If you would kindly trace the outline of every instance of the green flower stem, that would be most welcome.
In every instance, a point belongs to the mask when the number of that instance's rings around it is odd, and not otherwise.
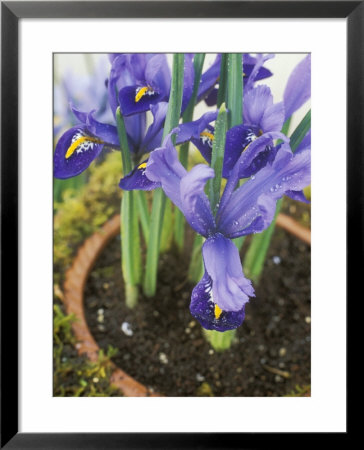
[[[141,264],[140,241],[138,222],[138,212],[136,206],[136,193],[133,191],[124,191],[121,204],[121,229],[122,269],[125,285],[125,291],[126,303],[129,308],[133,308],[137,304],[138,298],[138,285],[140,284],[141,272]],[[118,108],[116,114],[117,127],[121,148],[123,168],[124,173],[129,173],[132,169],[132,165],[123,116]]]
[[[251,279],[254,283],[258,284],[260,280],[270,243],[275,227],[276,219],[280,211],[283,198],[277,201],[275,216],[274,219],[268,228],[261,233],[257,234],[253,236],[249,247],[245,255],[244,262],[243,264],[245,276]]]
[[[217,106],[219,109],[222,104],[222,103],[226,102],[227,73],[228,59],[228,54],[224,53],[221,56],[220,74],[219,77],[219,86],[217,100]]]
[[[149,235],[149,244],[147,250],[146,266],[145,275],[143,286],[145,295],[151,297],[155,295],[158,264],[160,243],[164,212],[166,203],[166,198],[161,188],[154,190],[154,194]],[[173,54],[172,78],[168,109],[164,127],[163,138],[175,127],[178,125],[181,110],[183,90],[184,66],[184,54]]]
[[[242,54],[238,53],[228,54],[227,91],[227,107],[229,111],[229,128],[231,128],[242,123],[243,103],[242,105],[243,97],[243,84],[242,61]]]
[[[150,221],[147,200],[145,191],[139,190],[135,190],[137,191],[134,191],[136,196],[139,213],[139,216],[142,229],[144,238],[147,245],[148,245],[149,241],[149,235]]]
[[[260,279],[263,270],[266,257],[269,248],[270,242],[274,232],[276,219],[282,206],[283,199],[280,199],[277,203],[275,217],[273,221],[269,227],[261,233],[257,234],[253,236],[251,242],[244,259],[244,267],[245,275],[253,280],[253,282],[258,283]],[[311,113],[310,109],[292,134],[290,140],[290,145],[293,152],[296,150],[306,134],[309,130],[311,125]],[[290,120],[289,118],[285,123],[281,131],[286,134],[289,128]]]
[[[205,54],[195,54],[194,59],[194,73],[195,73],[193,90],[191,98],[189,102],[183,115],[183,123],[191,122],[193,118],[193,113],[197,98],[198,88],[200,83],[202,70],[205,57]],[[177,209],[175,209],[174,236],[175,241],[180,251],[182,251],[184,244],[184,236],[185,222],[183,214]],[[187,169],[188,159],[189,143],[187,142],[181,146],[180,151],[180,160],[183,166]]]
[[[171,248],[173,242],[174,222],[174,211],[175,209],[170,199],[166,198],[161,234],[159,252],[163,253],[167,251]]]
[[[151,219],[149,237],[149,242],[147,250],[146,267],[143,288],[145,294],[149,297],[155,296],[159,253],[161,233],[161,229],[163,224],[163,219],[166,201],[166,198],[161,188],[159,188],[154,191],[151,215]]]
[[[216,351],[221,352],[226,350],[230,348],[235,337],[236,333],[236,329],[223,332],[221,332],[214,330],[209,330],[203,329],[204,335],[206,339],[210,344]]]
[[[211,168],[213,168],[215,172],[214,178],[210,179],[208,182],[207,188],[213,214],[217,214],[216,213],[220,199],[220,194],[223,164],[225,145],[227,126],[227,112],[224,102],[220,108],[216,122],[214,139],[213,143],[211,161]]]

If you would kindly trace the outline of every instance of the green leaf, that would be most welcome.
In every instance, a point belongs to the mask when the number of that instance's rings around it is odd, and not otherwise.
[[[166,198],[161,188],[154,190],[149,237],[149,243],[147,251],[145,276],[143,285],[145,295],[150,297],[155,295],[159,254],[163,219],[166,202]],[[163,138],[175,127],[178,125],[181,110],[183,90],[184,68],[184,54],[174,54],[173,57],[171,88],[167,113],[164,127]]]
[[[245,274],[248,278],[252,279],[253,282],[258,283],[260,279],[263,270],[266,257],[269,247],[270,243],[275,227],[276,218],[279,212],[281,207],[282,199],[277,202],[276,214],[274,219],[268,228],[261,233],[253,235],[250,245],[245,255],[244,261],[243,265]]]
[[[147,200],[145,191],[140,190],[136,190],[135,193],[136,198],[139,212],[140,223],[141,223],[143,233],[146,244],[148,245],[149,239],[150,218],[149,215]]]
[[[300,123],[292,134],[290,138],[290,145],[293,152],[295,152],[301,142],[311,127],[311,110],[309,110],[304,117]]]
[[[138,213],[136,205],[136,200],[137,192],[133,191],[124,191],[121,202],[121,240],[122,262],[122,271],[125,284],[125,293],[126,303],[128,307],[132,308],[136,305],[138,297],[138,289],[137,285],[141,282],[141,264],[140,241],[138,218]],[[121,146],[121,150],[124,173],[129,173],[132,169],[132,165],[124,121],[119,107],[116,113],[116,117],[118,134]]]
[[[163,224],[161,233],[160,250],[161,254],[171,248],[172,243],[173,239],[174,223],[173,217],[172,204],[169,198],[167,198],[165,208],[163,220]],[[174,209],[177,211],[177,208]]]
[[[219,86],[217,100],[217,107],[220,108],[220,106],[225,102],[226,104],[227,90],[227,74],[228,58],[228,54],[224,53],[221,56],[220,74],[219,77]]]
[[[227,126],[227,112],[224,102],[220,108],[215,127],[215,132],[212,150],[211,163],[211,168],[213,168],[215,172],[214,178],[210,179],[207,184],[208,188],[209,197],[213,214],[215,214],[220,200],[220,194],[223,164],[225,145]]]
[[[229,330],[224,332],[220,332],[215,330],[209,330],[203,329],[204,335],[206,339],[216,351],[221,352],[226,350],[230,348],[232,344],[236,334],[236,330]]]
[[[151,218],[149,240],[149,244],[147,249],[147,253],[145,275],[143,289],[146,296],[151,297],[155,295],[156,287],[156,283],[159,254],[161,233],[161,230],[163,222],[163,217],[165,208],[166,198],[161,188],[154,190]]]
[[[167,113],[165,123],[163,134],[163,140],[171,130],[178,125],[181,111],[183,91],[184,77],[184,53],[180,54],[173,54],[173,62],[172,75],[171,88]]]
[[[242,123],[243,105],[243,84],[242,61],[242,54],[238,53],[234,53],[232,54],[228,54],[228,66],[227,87],[228,91],[227,102],[227,107],[229,111],[229,128],[233,127]]]
[[[194,59],[194,83],[192,95],[190,100],[183,115],[183,123],[192,122],[194,109],[196,102],[198,90],[200,83],[203,65],[204,64],[205,54],[195,54]],[[176,207],[175,211],[174,234],[174,238],[178,248],[182,251],[184,244],[184,240],[185,220],[183,214]],[[182,165],[187,169],[189,145],[189,142],[187,142],[181,146],[179,154]]]

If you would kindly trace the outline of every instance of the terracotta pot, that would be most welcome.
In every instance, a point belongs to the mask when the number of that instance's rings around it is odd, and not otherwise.
[[[78,320],[73,323],[73,330],[78,343],[77,347],[79,355],[86,353],[90,361],[97,361],[100,348],[92,336],[88,327],[85,317],[83,299],[86,280],[99,255],[112,238],[116,236],[120,231],[120,215],[115,215],[100,230],[87,239],[79,250],[72,266],[66,273],[65,277],[63,301],[64,302],[67,314],[74,314]],[[138,382],[112,363],[111,364],[114,370],[110,379],[111,383],[120,389],[125,396],[160,396],[160,394],[148,390],[145,386]],[[311,234],[310,230],[304,227],[290,217],[280,213],[277,218],[277,225],[283,228],[305,242],[311,245]]]
[[[83,300],[85,283],[90,272],[99,255],[111,239],[117,235],[120,231],[120,216],[116,215],[104,225],[99,232],[94,233],[91,237],[87,239],[83,245],[79,250],[72,266],[66,273],[64,287],[63,301],[65,305],[67,314],[75,314],[78,320],[74,322],[72,326],[76,338],[78,342],[77,348],[80,355],[86,353],[90,361],[97,361],[98,355],[100,349],[90,332],[85,317]],[[125,396],[136,397],[143,396],[160,396],[148,390],[145,386],[141,384],[111,363],[114,369],[110,380],[112,384],[119,388]]]

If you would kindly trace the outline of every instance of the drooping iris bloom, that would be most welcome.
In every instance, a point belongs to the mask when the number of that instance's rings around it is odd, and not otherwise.
[[[57,143],[54,155],[54,176],[57,178],[67,178],[75,176],[84,171],[101,152],[104,149],[119,149],[119,140],[116,126],[101,123],[94,119],[93,112],[87,113],[71,108],[80,123],[65,132]],[[148,152],[160,145],[162,136],[162,127],[165,119],[168,103],[162,102],[151,106],[153,121],[143,133],[137,148],[131,136],[127,135],[130,150],[134,153],[136,159],[141,155]]]
[[[167,136],[162,147],[152,152],[144,170],[147,178],[158,186],[162,187],[165,193],[182,212],[192,228],[207,239],[202,248],[205,271],[204,276],[194,289],[192,293],[190,308],[191,313],[205,328],[220,331],[224,331],[238,327],[244,319],[245,305],[254,294],[254,290],[249,279],[245,278],[237,248],[230,239],[249,234],[260,232],[267,228],[274,218],[277,200],[290,191],[300,191],[310,183],[310,149],[303,149],[297,154],[293,155],[288,144],[281,145],[276,153],[275,158],[240,187],[236,189],[242,167],[250,164],[249,158],[243,152],[232,170],[218,208],[216,217],[213,216],[208,198],[204,192],[205,183],[215,175],[213,169],[203,164],[195,166],[188,172],[179,161],[177,153],[170,137],[174,133],[178,133],[178,129]]]
[[[69,129],[62,135],[57,144],[54,155],[54,177],[61,179],[66,179],[77,175],[84,171],[101,152],[105,148],[119,148],[119,141],[116,126],[103,124],[94,119],[93,115],[93,111],[89,114],[78,111],[74,108],[72,108],[75,115],[81,123]]]

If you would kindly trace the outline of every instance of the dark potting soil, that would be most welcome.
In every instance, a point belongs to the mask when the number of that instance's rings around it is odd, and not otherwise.
[[[247,304],[245,321],[238,330],[232,348],[223,352],[216,352],[204,338],[201,326],[189,313],[189,302],[193,285],[187,282],[188,257],[173,250],[160,258],[158,289],[155,298],[147,298],[141,294],[136,309],[130,310],[126,307],[123,298],[123,285],[120,272],[120,239],[114,239],[103,252],[89,277],[85,290],[86,317],[91,331],[101,348],[107,349],[110,344],[119,350],[114,362],[131,376],[153,390],[167,396],[284,396],[299,388],[304,390],[310,385],[311,359],[310,323],[310,247],[281,229],[277,228],[268,255],[260,284],[255,286],[256,296]]]

